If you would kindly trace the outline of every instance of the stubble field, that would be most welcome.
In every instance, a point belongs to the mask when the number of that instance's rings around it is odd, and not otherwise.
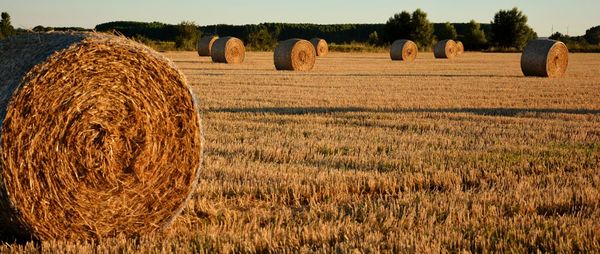
[[[278,72],[274,70],[272,53],[248,53],[243,65],[212,64],[209,58],[200,58],[193,52],[168,52],[169,56],[186,75],[201,103],[206,143],[203,173],[199,187],[190,204],[166,236],[149,236],[136,239],[104,239],[101,243],[45,242],[40,245],[3,244],[0,250],[19,252],[35,250],[54,252],[108,251],[179,252],[285,252],[377,252],[500,251],[504,252],[557,251],[600,251],[600,54],[571,54],[567,77],[560,79],[527,78],[522,76],[519,64],[520,54],[467,53],[452,61],[433,59],[432,53],[421,53],[414,63],[393,62],[383,53],[333,53],[318,60],[312,72]]]

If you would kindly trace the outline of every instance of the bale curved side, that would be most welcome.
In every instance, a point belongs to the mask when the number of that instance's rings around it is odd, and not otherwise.
[[[131,236],[159,232],[169,226],[181,211],[195,189],[198,181],[203,144],[198,105],[183,75],[172,62],[151,49],[122,37],[93,33],[51,33],[22,35],[0,42],[0,188],[0,236],[21,239],[96,239],[122,234]]]
[[[457,55],[457,46],[455,41],[453,40],[443,40],[439,42],[435,46],[434,50],[434,54],[435,58],[441,58],[452,59],[456,57]]]
[[[243,62],[245,58],[245,47],[243,43],[240,39],[233,37],[224,37],[216,40],[213,45],[211,49],[211,53],[212,61],[218,63],[239,64]]]
[[[323,39],[318,38],[314,38],[310,40],[311,43],[314,47],[316,52],[316,56],[326,56],[328,53],[328,46],[327,42]]]
[[[404,61],[411,62],[415,60],[417,56],[418,52],[417,45],[413,42],[409,40],[397,40],[390,46],[390,56],[392,60]]]
[[[274,63],[277,70],[287,70],[306,71],[311,70],[314,66],[316,58],[316,52],[314,46],[308,41],[300,39],[291,39],[289,40],[283,41],[278,44],[274,52]]]
[[[197,49],[198,55],[201,56],[211,56],[211,50],[212,46],[214,43],[218,38],[217,36],[207,36],[198,40]]]
[[[568,67],[568,49],[565,44],[559,41],[551,40],[533,40],[525,48],[521,57],[521,69],[525,76],[554,77],[563,77]]]

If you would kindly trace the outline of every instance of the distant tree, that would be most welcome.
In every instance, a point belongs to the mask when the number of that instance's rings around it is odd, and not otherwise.
[[[45,32],[54,31],[54,28],[50,27],[46,27],[39,25],[35,27],[32,30],[35,32]]]
[[[569,40],[569,36],[567,36],[559,32],[556,32],[550,36],[549,39],[551,39],[565,42]]]
[[[266,26],[260,26],[257,30],[250,33],[248,37],[248,43],[253,49],[263,51],[273,50],[277,42],[277,38],[278,36],[277,32],[271,33]]]
[[[453,39],[453,40],[457,39],[457,32],[455,28],[451,23],[447,22],[441,27],[443,28],[439,31],[436,31],[436,35],[438,40],[440,40]]]
[[[1,14],[0,27],[0,39],[3,39],[11,36],[15,34],[15,30],[13,26],[11,24],[10,15],[6,12],[2,12]]]
[[[460,38],[464,45],[465,49],[472,50],[480,50],[486,47],[487,43],[486,35],[482,29],[481,30],[480,24],[473,20],[472,20],[467,24],[467,28],[464,33]]]
[[[47,29],[43,26],[39,25],[37,26],[35,26],[32,30],[35,32],[43,32]]]
[[[428,21],[426,13],[419,9],[417,9],[412,13],[411,22],[411,34],[410,38],[421,48],[428,48],[432,46],[434,40],[433,31],[433,25]]]
[[[586,30],[584,37],[588,43],[593,44],[600,44],[600,26],[596,26]]]
[[[377,32],[378,31],[375,31],[370,34],[369,33],[368,44],[372,45],[376,45],[379,44],[379,36]]]
[[[537,38],[537,34],[527,25],[528,18],[520,11],[516,7],[511,10],[501,10],[495,14],[494,19],[491,24],[492,42],[497,46],[508,48],[522,49],[526,44],[529,41]]]
[[[177,35],[175,38],[175,44],[177,48],[185,50],[195,50],[197,42],[200,36],[200,32],[197,26],[194,22],[186,21],[180,23],[177,27]]]
[[[402,13],[396,14],[389,19],[385,25],[385,36],[387,41],[391,43],[392,42],[399,39],[409,39],[411,35],[412,31],[411,19],[411,15],[408,11],[403,11]]]

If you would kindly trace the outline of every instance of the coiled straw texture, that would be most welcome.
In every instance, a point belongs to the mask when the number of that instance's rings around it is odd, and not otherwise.
[[[521,68],[525,76],[551,77],[552,78],[562,77],[566,72],[568,65],[568,49],[566,45],[560,41],[550,40],[533,40],[525,47],[521,59]]]
[[[463,54],[465,49],[464,48],[464,44],[460,41],[456,41],[457,49],[457,55],[459,55]]]
[[[283,41],[278,44],[274,52],[274,62],[277,70],[284,70],[307,71],[312,70],[315,64],[316,56],[316,52],[314,46],[308,41],[300,39],[288,39],[290,40]]]
[[[50,33],[22,35],[0,42],[0,118],[1,128],[0,163],[0,235],[17,239],[95,239],[122,234],[133,236],[161,231],[170,225],[183,208],[197,184],[200,168],[203,142],[197,104],[184,77],[174,64],[151,49],[122,37],[93,33]]]
[[[390,46],[390,56],[392,60],[399,61],[404,61],[411,62],[415,60],[417,56],[418,52],[417,45],[413,42],[409,40],[397,40]]]
[[[243,62],[245,57],[245,47],[242,41],[234,37],[224,37],[216,40],[213,45],[211,49],[211,53],[212,61],[218,63],[239,64]]]
[[[329,53],[328,46],[327,42],[323,39],[318,38],[314,38],[310,40],[311,43],[314,47],[316,52],[316,56],[323,57],[321,56],[325,56]]]
[[[457,55],[457,45],[455,41],[453,40],[443,40],[439,42],[435,46],[434,50],[434,54],[435,58],[441,58],[452,59],[456,57]]]

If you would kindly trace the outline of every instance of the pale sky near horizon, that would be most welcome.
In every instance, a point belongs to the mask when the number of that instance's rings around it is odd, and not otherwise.
[[[481,23],[489,23],[498,10],[517,7],[528,16],[530,26],[541,36],[549,36],[552,30],[571,35],[583,35],[588,28],[600,25],[600,0],[530,0],[526,1],[464,0],[443,1],[421,0],[309,0],[297,1],[255,0],[205,1],[183,0],[105,0],[101,1],[79,0],[0,0],[0,11],[10,13],[13,26],[23,28],[32,28],[38,25],[58,27],[73,26],[91,28],[98,24],[111,21],[156,21],[174,24],[184,21],[193,21],[200,25],[223,24],[255,24],[265,22],[312,23],[323,24],[350,23],[385,23],[390,16],[404,10],[412,11],[418,7],[428,13],[428,17],[431,22],[467,22],[473,19]]]

